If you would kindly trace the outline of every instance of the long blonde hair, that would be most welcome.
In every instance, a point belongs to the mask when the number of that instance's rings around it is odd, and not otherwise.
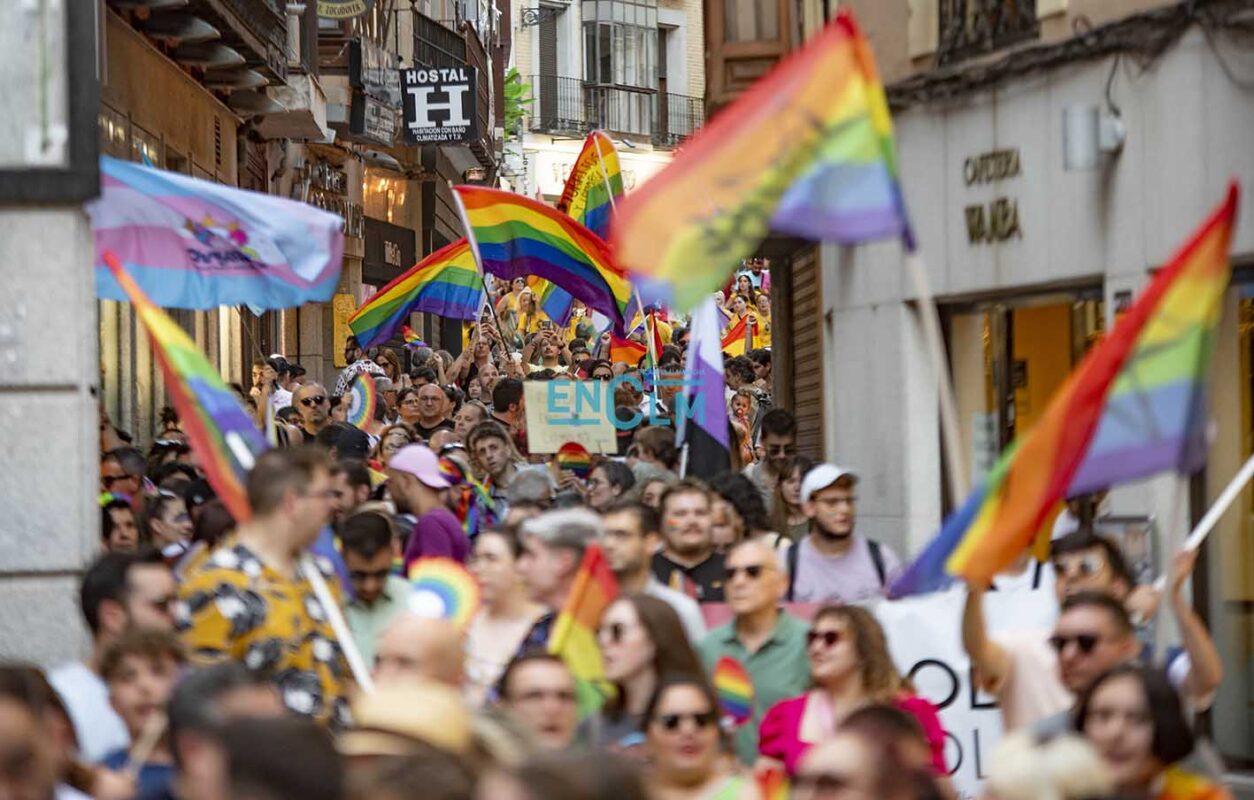
[[[813,625],[826,618],[836,618],[845,622],[852,637],[858,657],[860,674],[864,690],[871,702],[890,703],[904,692],[913,692],[913,687],[908,680],[901,676],[890,656],[884,631],[873,615],[861,606],[829,605],[818,609],[812,620]]]

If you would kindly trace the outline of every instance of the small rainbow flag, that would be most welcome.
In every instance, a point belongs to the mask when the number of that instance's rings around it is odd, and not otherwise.
[[[432,253],[370,297],[348,320],[348,324],[364,349],[387,341],[412,312],[428,312],[446,318],[474,320],[484,301],[483,283],[475,264],[473,254],[466,239],[460,239]]]
[[[269,448],[265,438],[218,373],[188,335],[166,314],[152,303],[111,252],[105,250],[100,257],[131,303],[147,330],[170,395],[192,449],[208,481],[238,523],[251,518],[251,510],[244,484],[245,477],[259,455]]]
[[[623,338],[611,333],[609,356],[610,362],[620,362],[625,363],[632,367],[637,367],[647,354],[647,348],[644,344],[628,339]]]
[[[568,442],[559,447],[556,458],[559,469],[568,470],[581,479],[585,479],[592,470],[592,458],[588,450],[581,444],[577,442]]]
[[[944,524],[938,535],[890,588],[891,597],[941,589],[953,574],[984,586],[1033,542],[1050,514],[1065,497],[1171,469],[1185,474],[1201,468],[1206,459],[1206,381],[1214,338],[1231,272],[1228,254],[1239,194],[1234,183],[1226,199],[1180,251],[1163,267],[1103,341],[1094,346],[1056,394],[1035,426],[1006,450],[982,484]]]
[[[548,651],[563,658],[575,676],[580,719],[586,718],[596,712],[613,690],[613,685],[606,680],[600,648],[597,639],[597,629],[604,611],[618,594],[618,585],[601,548],[594,543],[586,549],[565,605],[554,623],[547,646]]]
[[[743,725],[752,718],[754,711],[754,687],[750,676],[742,664],[733,657],[724,656],[717,661],[712,674],[713,683],[720,706],[725,716],[737,725]]]
[[[420,616],[436,619],[447,619],[460,630],[465,631],[480,605],[480,587],[475,578],[460,564],[449,558],[424,558],[416,561],[410,566],[408,577],[412,590],[408,603],[409,609]]]
[[[605,242],[583,226],[553,208],[518,194],[477,186],[456,186],[477,246],[484,271],[508,280],[533,275],[549,280],[583,302],[611,319],[616,329],[621,331],[625,324],[625,311],[631,299],[632,289],[626,274],[614,264]]]
[[[415,331],[407,325],[402,325],[402,336],[406,347],[413,349],[430,346],[422,340]]]
[[[687,311],[722,284],[772,231],[848,244],[901,235],[911,244],[894,151],[891,120],[870,47],[849,11],[842,8],[827,28],[778,65],[699,131],[659,174],[620,201],[611,234],[616,261],[634,276],[645,302],[663,301],[679,312]]]
[[[363,431],[374,418],[376,410],[378,397],[377,388],[373,378],[369,374],[359,373],[354,378],[349,389],[349,404],[346,417],[348,423]]]
[[[568,177],[562,194],[557,204],[557,208],[602,238],[607,237],[613,206],[611,198],[616,199],[623,194],[624,190],[618,154],[611,139],[600,130],[590,132]]]

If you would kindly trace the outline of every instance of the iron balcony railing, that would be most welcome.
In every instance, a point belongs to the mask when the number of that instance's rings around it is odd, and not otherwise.
[[[939,0],[939,19],[938,63],[943,65],[995,51],[1039,36],[1036,8],[1036,0]]]
[[[704,121],[704,101],[700,98],[635,87],[589,84],[580,79],[551,75],[532,75],[529,82],[531,103],[527,106],[528,129],[535,132],[565,135],[583,135],[592,130],[598,129],[634,138],[651,140],[656,147],[674,147],[701,127]]]

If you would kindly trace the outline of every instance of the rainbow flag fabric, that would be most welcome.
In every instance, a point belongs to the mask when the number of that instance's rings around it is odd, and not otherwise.
[[[106,251],[100,255],[118,285],[129,299],[147,331],[173,403],[205,477],[238,523],[251,518],[251,511],[244,485],[245,477],[259,455],[270,448],[263,435],[231,390],[188,335],[166,314],[151,301],[113,253]]]
[[[634,368],[640,365],[641,361],[647,356],[647,349],[646,345],[632,340],[619,337],[611,333],[609,356],[610,362],[620,362],[625,363]]]
[[[616,259],[636,279],[645,303],[660,301],[679,312],[686,312],[723,283],[772,231],[849,244],[902,235],[912,247],[894,152],[891,119],[870,49],[851,14],[843,8],[825,30],[777,66],[704,127],[661,173],[620,201],[611,236]]]
[[[563,658],[575,676],[580,719],[586,718],[596,712],[613,690],[613,686],[606,680],[600,648],[597,639],[597,631],[602,614],[618,594],[618,584],[599,545],[593,544],[586,549],[566,603],[554,623],[548,643],[548,651]]]
[[[1165,267],[1158,271],[1142,294],[1105,339],[1091,350],[1053,398],[1039,422],[1024,437],[1007,448],[986,479],[944,524],[939,534],[889,589],[893,597],[942,588],[952,575],[985,585],[1030,545],[1060,501],[1065,497],[1171,469],[1187,474],[1201,467],[1205,459],[1206,383],[1214,337],[1231,271],[1228,255],[1238,198],[1237,187],[1233,184],[1225,201]]]
[[[518,194],[476,186],[456,186],[477,246],[484,271],[508,280],[533,275],[550,281],[594,309],[609,317],[618,331],[624,326],[624,314],[631,298],[631,285],[625,273],[615,265],[605,241],[567,216],[544,204]]]
[[[348,320],[348,325],[365,349],[388,340],[413,312],[427,312],[446,318],[474,320],[484,301],[483,283],[475,264],[473,253],[466,239],[460,239],[430,254],[409,270],[394,279],[368,299]]]
[[[613,204],[624,192],[623,182],[618,154],[611,139],[603,131],[593,131],[588,135],[580,154],[570,172],[562,194],[557,204],[557,208],[602,238],[606,238],[609,230]]]
[[[296,307],[307,302],[329,302],[339,281],[343,249],[342,218],[300,202],[244,190],[107,157],[100,158],[101,196],[86,205],[95,243],[97,296],[115,301],[131,299],[102,259],[105,252],[112,253],[153,303],[162,308],[208,309],[226,305],[247,305],[256,310]]]
[[[754,331],[750,323],[756,323],[756,316],[748,314],[729,327],[722,337],[721,346],[724,353],[732,357],[744,355],[754,347]]]

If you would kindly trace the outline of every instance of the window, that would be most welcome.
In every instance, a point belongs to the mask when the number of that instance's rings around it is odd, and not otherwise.
[[[624,2],[620,0],[587,0],[582,4],[585,23],[585,75],[589,82],[604,85],[628,86],[649,89],[656,89],[657,53],[657,10],[655,2]]]
[[[779,6],[776,0],[723,0],[725,11],[725,41],[732,42],[773,41],[779,39]]]

